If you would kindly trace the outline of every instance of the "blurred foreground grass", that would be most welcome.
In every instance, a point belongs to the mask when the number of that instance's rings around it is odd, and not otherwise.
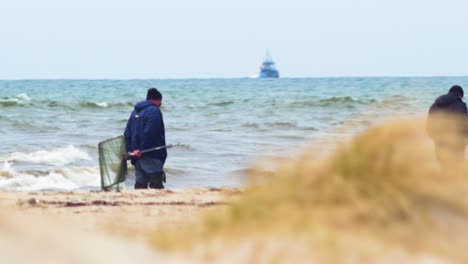
[[[389,122],[368,130],[357,136],[349,143],[338,146],[336,152],[326,158],[318,157],[316,148],[311,148],[292,160],[277,160],[274,173],[265,173],[261,164],[251,170],[249,182],[243,195],[226,206],[208,214],[200,224],[191,224],[170,229],[158,226],[151,229],[132,229],[131,234],[143,238],[157,249],[197,254],[209,260],[219,261],[233,255],[243,254],[249,256],[242,261],[253,263],[264,261],[268,263],[290,263],[315,260],[319,263],[407,263],[439,263],[443,260],[460,263],[468,263],[468,252],[464,249],[468,238],[468,189],[466,164],[457,164],[441,170],[435,158],[433,144],[427,136],[424,119]]]

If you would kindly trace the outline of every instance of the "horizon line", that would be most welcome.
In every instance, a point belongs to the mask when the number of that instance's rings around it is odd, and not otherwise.
[[[1,78],[0,81],[48,81],[71,80],[88,80],[92,81],[103,80],[130,81],[128,80],[212,80],[219,79],[217,80],[227,79],[265,79],[269,80],[286,79],[333,79],[360,78],[459,78],[468,77],[468,75],[354,75],[345,75],[341,76],[337,75],[338,76],[288,76],[277,78],[269,78],[247,77],[154,77],[146,78],[142,77],[132,78],[108,78],[104,77],[100,78],[71,78],[67,77],[55,78],[44,77],[36,78]]]

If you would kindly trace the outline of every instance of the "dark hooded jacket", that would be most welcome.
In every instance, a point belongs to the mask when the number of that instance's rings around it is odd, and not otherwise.
[[[128,151],[140,150],[141,151],[160,146],[164,146],[166,144],[165,139],[165,131],[163,117],[159,107],[150,101],[143,101],[136,104],[132,113],[127,123],[124,134]],[[159,159],[164,163],[166,159],[167,155],[166,149],[164,149],[143,154],[144,156]]]
[[[466,104],[457,96],[451,93],[448,93],[437,98],[430,108],[429,113],[430,114],[438,113],[455,114],[465,115],[466,116],[468,112]]]
[[[467,135],[468,121],[467,116],[468,112],[466,104],[456,95],[449,92],[450,93],[438,97],[432,105],[429,110],[429,116],[427,124],[427,129],[429,134],[433,139],[437,139],[442,134],[450,134],[454,133],[460,136]],[[448,130],[453,130],[454,127],[456,131],[445,131]]]

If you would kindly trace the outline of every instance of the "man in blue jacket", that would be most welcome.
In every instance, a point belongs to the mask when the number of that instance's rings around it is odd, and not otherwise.
[[[165,182],[165,174],[163,168],[167,155],[166,149],[141,154],[140,151],[160,146],[165,146],[165,131],[163,117],[160,109],[162,102],[162,94],[155,88],[148,89],[146,100],[136,104],[132,113],[127,123],[124,134],[126,142],[127,150],[135,156],[131,161],[135,168],[135,177],[136,175],[135,189],[145,189],[149,188],[160,189],[164,188],[163,182]]]

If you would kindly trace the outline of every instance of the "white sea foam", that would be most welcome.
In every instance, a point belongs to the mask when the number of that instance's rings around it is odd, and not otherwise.
[[[107,108],[109,106],[107,102],[100,102],[95,104],[100,107]]]
[[[0,161],[18,161],[29,162],[39,164],[55,165],[59,166],[64,165],[80,160],[90,160],[91,158],[88,153],[75,147],[71,145],[66,147],[49,150],[42,150],[34,152],[29,153],[15,152],[8,155],[4,157],[0,157]]]
[[[99,172],[99,168],[95,167],[91,168],[87,167],[82,167],[59,169],[52,170],[41,176],[36,176],[34,172],[30,172],[26,171],[16,172],[11,165],[11,162],[7,167],[0,170],[0,175],[5,171],[9,171],[9,175],[6,177],[0,177],[0,189],[7,191],[28,191],[51,190],[61,190],[65,191],[74,190],[80,188],[98,188],[100,183]]]
[[[31,101],[31,99],[27,94],[23,93],[22,93],[15,96],[7,98],[1,99],[0,98],[0,103],[4,104],[5,105],[15,105],[20,104],[20,105],[25,103]]]
[[[22,93],[15,96],[15,98],[16,98],[23,101],[31,101],[31,99],[26,93]]]
[[[0,170],[0,176],[5,177],[12,177],[14,172],[13,168],[11,167],[12,163],[13,162],[8,161],[4,161],[3,167]]]

